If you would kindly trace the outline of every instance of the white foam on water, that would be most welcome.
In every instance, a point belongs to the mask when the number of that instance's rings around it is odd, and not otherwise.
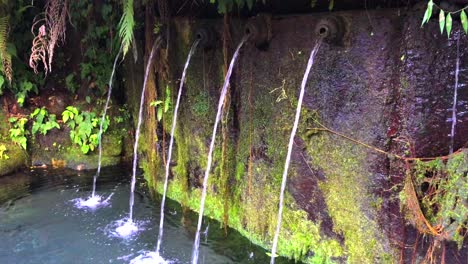
[[[144,252],[135,258],[130,261],[130,264],[169,264],[174,262],[167,260],[160,256],[158,252],[152,251],[144,251]]]
[[[114,193],[112,193],[106,198],[103,196],[97,195],[91,196],[86,199],[80,198],[78,198],[71,200],[75,205],[76,208],[81,209],[91,209],[91,210],[103,207],[110,205],[110,200]]]
[[[136,234],[144,230],[144,222],[142,221],[136,222],[131,219],[127,217],[113,222],[106,227],[106,232],[109,236],[114,237],[125,239],[129,239],[133,238]]]

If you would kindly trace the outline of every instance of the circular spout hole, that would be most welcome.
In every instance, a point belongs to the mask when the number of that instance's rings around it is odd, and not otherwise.
[[[319,30],[319,35],[322,36],[326,36],[328,32],[328,28],[324,27],[321,27]]]
[[[251,33],[251,29],[248,27],[246,27],[245,32],[246,35],[250,35]]]
[[[201,33],[197,33],[196,35],[196,39],[200,40],[203,39],[203,35]]]

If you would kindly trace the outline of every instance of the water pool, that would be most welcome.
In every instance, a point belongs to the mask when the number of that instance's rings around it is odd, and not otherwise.
[[[115,221],[126,217],[128,213],[129,186],[130,170],[122,167],[104,168],[98,180],[97,194],[105,196],[113,194],[108,206],[94,210],[85,210],[76,208],[72,199],[89,197],[91,190],[92,179],[94,171],[86,172],[79,172],[68,170],[32,170],[0,178],[0,264],[17,263],[128,263],[133,259],[146,251],[153,251],[156,245],[159,220],[159,196],[154,199],[149,196],[143,179],[138,179],[134,211],[134,218],[142,229],[139,233],[128,239],[122,239],[113,235]],[[206,220],[203,230],[208,230],[207,235],[202,235],[201,239],[199,263],[269,263],[269,258],[263,249],[253,244],[234,230],[229,230],[227,237],[219,222]],[[174,263],[190,263],[192,249],[197,220],[197,214],[184,209],[176,203],[169,200],[166,205],[166,216],[163,242],[161,252],[162,257]],[[294,263],[286,259],[279,258],[275,263]]]

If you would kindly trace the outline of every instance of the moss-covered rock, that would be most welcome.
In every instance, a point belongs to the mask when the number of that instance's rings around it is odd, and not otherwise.
[[[8,174],[13,172],[19,169],[26,167],[28,163],[28,156],[26,152],[19,146],[13,143],[9,142],[0,141],[0,149],[5,149],[1,152],[2,156],[0,158],[0,176]]]

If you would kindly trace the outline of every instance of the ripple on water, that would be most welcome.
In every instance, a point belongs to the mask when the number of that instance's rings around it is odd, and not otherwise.
[[[143,251],[140,255],[130,261],[130,264],[168,264],[173,263],[173,262],[169,260],[165,260],[164,258],[160,256],[158,252],[150,251]]]

